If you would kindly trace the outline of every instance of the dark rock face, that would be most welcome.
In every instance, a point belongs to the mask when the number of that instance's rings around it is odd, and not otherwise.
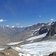
[[[56,34],[56,22],[52,22],[48,29],[49,29],[46,36],[44,36],[46,37],[41,40],[52,40],[56,39],[56,37],[53,36]]]
[[[40,32],[36,31],[32,34],[35,36],[39,35],[39,33]]]
[[[46,26],[43,26],[41,29],[40,27],[39,34],[42,34],[48,32],[48,28]]]
[[[49,56],[56,56],[56,52],[54,52],[48,55]]]
[[[47,36],[54,36],[52,35],[56,34],[56,22],[52,22],[49,30],[47,34]]]

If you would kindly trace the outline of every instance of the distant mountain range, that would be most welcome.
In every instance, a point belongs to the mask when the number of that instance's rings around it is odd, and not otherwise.
[[[13,27],[0,26],[0,44],[5,44],[9,42],[21,41],[25,41],[25,40],[35,36],[37,36],[37,37],[42,34],[47,33],[45,37],[41,38],[39,39],[41,40],[37,39],[32,42],[36,41],[49,40],[53,40],[54,39],[55,41],[56,37],[55,35],[56,33],[56,22],[51,22],[53,23],[41,23],[35,24],[31,26],[19,28],[20,27],[15,27],[11,28]]]

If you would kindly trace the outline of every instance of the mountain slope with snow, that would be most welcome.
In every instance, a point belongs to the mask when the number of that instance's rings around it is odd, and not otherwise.
[[[37,39],[45,37],[47,33],[46,33],[36,36],[26,39],[26,41],[34,40]]]
[[[22,31],[19,28],[7,28],[5,27],[5,28],[0,28],[0,30],[1,31],[0,34],[4,35],[2,37],[4,37],[4,36],[6,37],[6,36],[12,36],[10,37],[13,41],[10,40],[10,42],[6,43],[6,45],[5,45],[6,47],[3,48],[0,48],[0,50],[3,50],[4,48],[10,47],[18,52],[22,53],[22,54],[31,54],[32,56],[46,56],[49,55],[50,53],[52,53],[52,52],[56,52],[56,22],[53,22],[49,25],[48,24],[45,24],[43,25],[43,24],[33,25],[33,26],[27,27]],[[6,40],[9,41],[9,40]],[[14,38],[16,38],[14,39]],[[3,30],[2,29],[3,29]],[[0,35],[1,36],[1,35]],[[12,38],[11,37],[12,37]],[[16,40],[16,41],[15,41]],[[3,43],[4,43],[4,42]]]
[[[52,22],[50,25],[47,23],[41,23],[35,24],[31,26],[19,28],[17,27],[12,27],[14,28],[3,26],[4,27],[0,26],[0,44],[5,44],[11,42],[19,42],[17,41],[21,42],[19,41],[25,41],[26,43],[27,40],[31,40],[29,41],[37,39],[35,40],[38,41],[39,40],[39,41],[51,39],[54,39],[54,37],[51,36],[54,36],[56,33],[56,29],[55,31],[56,27],[56,22]],[[41,40],[38,39],[42,38],[42,40]],[[47,34],[44,33],[48,32],[47,33]],[[44,37],[44,38],[43,39],[43,37]],[[27,41],[27,43],[28,43],[28,42]],[[55,39],[56,39],[56,38],[55,38]]]

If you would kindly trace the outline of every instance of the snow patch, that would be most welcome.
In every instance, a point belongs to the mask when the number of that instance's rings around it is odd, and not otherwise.
[[[36,36],[26,39],[26,41],[28,41],[36,39],[45,37],[47,33],[46,33]]]
[[[9,45],[16,45],[22,43],[24,41],[19,41],[21,42],[13,42],[6,44]]]

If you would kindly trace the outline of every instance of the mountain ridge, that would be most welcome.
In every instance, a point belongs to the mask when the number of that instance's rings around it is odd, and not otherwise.
[[[0,25],[0,44],[8,43],[9,42],[13,42],[24,41],[29,38],[40,35],[47,32],[47,36],[46,34],[45,38],[40,39],[40,41],[43,40],[48,39],[52,39],[48,36],[51,36],[51,38],[55,33],[56,35],[56,30],[55,32],[56,26],[56,20],[55,22],[49,23],[41,23],[35,24],[31,26],[25,27],[20,28],[16,27],[13,28],[4,26],[5,27],[1,27]],[[35,40],[38,41],[38,39]],[[52,35],[52,34],[53,34],[53,35]]]

